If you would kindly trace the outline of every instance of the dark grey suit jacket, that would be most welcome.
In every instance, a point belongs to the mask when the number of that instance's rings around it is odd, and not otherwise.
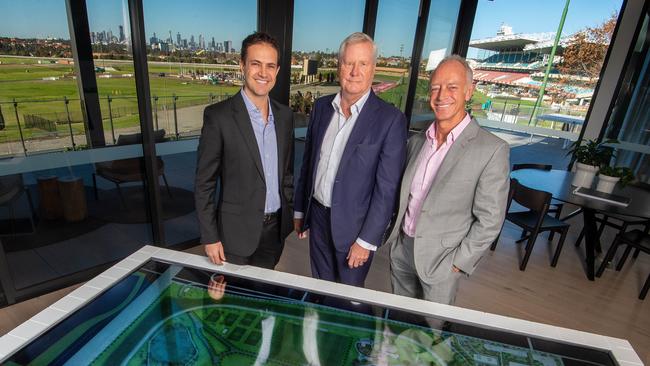
[[[250,256],[257,248],[262,229],[266,191],[266,186],[260,154],[246,106],[240,93],[226,100],[206,107],[204,113],[204,122],[198,148],[198,157],[195,184],[195,203],[200,226],[201,243],[206,244],[221,241],[226,252],[241,256]],[[294,160],[293,113],[289,108],[271,100],[271,107],[274,117],[278,151],[278,177],[281,205],[281,241],[292,232],[293,202],[293,164]],[[220,178],[219,202],[215,202],[216,182]]]

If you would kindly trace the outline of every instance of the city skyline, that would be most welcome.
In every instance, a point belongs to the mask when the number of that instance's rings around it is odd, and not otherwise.
[[[154,31],[161,39],[167,39],[170,29],[174,41],[177,33],[185,34],[188,39],[191,34],[204,36],[207,44],[212,37],[218,40],[231,40],[236,49],[244,37],[255,30],[257,23],[257,0],[245,0],[234,2],[224,1],[194,0],[190,4],[169,0],[144,0],[145,28],[148,42]],[[365,1],[333,0],[326,2],[316,2],[309,0],[295,0],[293,50],[302,52],[321,51],[336,52],[340,41],[350,33],[361,30]],[[516,33],[554,32],[566,0],[548,0],[542,3],[511,0],[480,0],[472,33],[472,39],[494,36],[500,25],[506,22]],[[24,38],[58,38],[69,39],[67,19],[64,2],[56,0],[25,0],[17,2],[3,1],[2,9],[6,19],[0,25],[0,36]],[[381,0],[379,4],[375,38],[382,56],[399,56],[410,57],[419,1]],[[597,26],[620,8],[622,0],[604,0],[595,2],[588,0],[572,0],[564,27],[563,35],[570,35],[588,26]],[[115,36],[120,25],[124,25],[125,37],[130,38],[126,0],[119,2],[106,2],[99,0],[87,0],[90,31],[112,31]],[[448,44],[448,35],[442,35],[430,30],[427,35],[426,51],[438,44]],[[24,22],[24,14],[30,14],[30,22]],[[342,17],[338,9],[346,9],[346,16]],[[235,16],[239,14],[251,14],[251,17]],[[171,22],[169,14],[175,14]]]

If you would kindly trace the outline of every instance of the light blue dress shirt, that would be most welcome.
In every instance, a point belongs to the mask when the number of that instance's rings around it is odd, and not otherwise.
[[[241,93],[249,115],[259,150],[261,160],[265,178],[266,192],[265,209],[265,213],[275,213],[281,208],[281,204],[279,190],[278,158],[277,138],[275,128],[274,118],[269,98],[269,108],[268,123],[265,123],[262,113],[248,97],[242,88]]]

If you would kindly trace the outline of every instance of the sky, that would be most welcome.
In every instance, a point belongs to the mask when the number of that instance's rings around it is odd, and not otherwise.
[[[144,0],[145,31],[149,39],[155,31],[158,37],[167,38],[171,29],[174,41],[178,32],[187,40],[193,34],[198,43],[198,34],[203,34],[208,43],[214,36],[216,42],[233,41],[233,47],[238,50],[244,37],[254,31],[257,25],[257,9],[256,0]],[[364,6],[364,0],[295,0],[293,50],[310,51],[317,50],[335,52],[344,36],[362,29]],[[566,0],[525,1],[521,0],[480,0],[472,33],[472,40],[493,36],[503,22],[512,27],[515,33],[552,32],[556,30]],[[42,38],[51,37],[69,39],[65,0],[0,0],[0,13],[2,17],[0,24],[0,36],[13,36],[23,38]],[[381,56],[411,56],[419,4],[419,0],[379,0],[379,5],[375,37]],[[596,26],[620,9],[623,0],[570,0],[570,6],[562,35],[572,34],[588,26]],[[432,0],[428,30],[425,39],[425,52],[450,45],[460,0]],[[126,0],[87,0],[91,31],[112,30],[114,35],[118,36],[118,25],[128,23],[128,14]]]

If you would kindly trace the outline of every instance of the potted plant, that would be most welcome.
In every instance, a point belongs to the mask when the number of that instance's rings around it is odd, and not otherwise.
[[[606,144],[611,143],[616,143],[616,140],[607,140],[599,143],[593,140],[587,140],[585,144],[582,144],[581,141],[577,141],[572,144],[572,148],[566,155],[572,155],[571,161],[575,163],[576,170],[572,184],[573,186],[591,188],[595,176],[598,170],[601,165],[608,165],[610,160],[614,155],[614,149]]]
[[[612,167],[608,165],[605,165],[600,168],[598,176],[598,181],[596,190],[606,193],[612,193],[617,183],[620,181],[622,187],[623,187],[635,179],[634,173],[630,168],[626,167]]]

